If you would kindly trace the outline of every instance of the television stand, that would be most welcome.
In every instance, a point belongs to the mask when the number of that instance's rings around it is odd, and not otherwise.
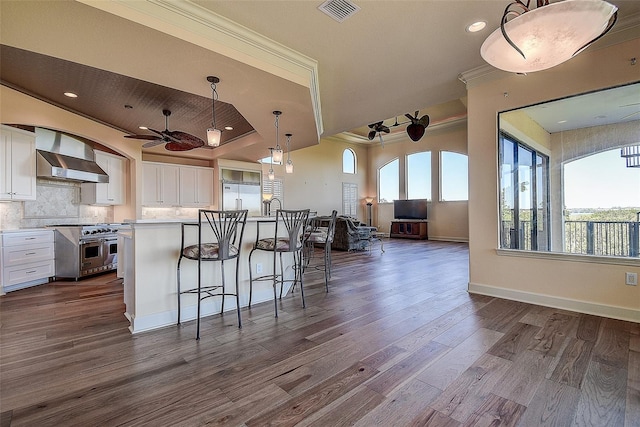
[[[390,237],[414,239],[428,239],[428,227],[427,229],[428,220],[395,219],[391,222]]]

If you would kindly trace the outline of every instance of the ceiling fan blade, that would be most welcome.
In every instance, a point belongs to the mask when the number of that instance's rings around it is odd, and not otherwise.
[[[419,110],[416,110],[414,114],[414,115],[416,119],[418,118]]]
[[[142,145],[142,148],[150,148],[164,143],[166,142],[162,139],[155,139],[155,140],[147,142]]]
[[[376,129],[376,131],[378,127],[381,126],[383,122],[381,121],[376,123],[370,124],[367,126],[372,129]]]
[[[368,135],[368,139],[371,140],[373,140],[376,134],[376,131],[375,130],[371,130]]]
[[[179,131],[171,131],[167,133],[169,137],[179,144],[191,146],[193,148],[197,148],[205,145],[203,140],[195,136],[185,132]]]
[[[428,115],[423,115],[417,122],[425,127],[426,127],[429,125],[430,121],[430,119]]]
[[[152,141],[162,139],[157,136],[153,135],[139,135],[133,134],[135,135],[126,135],[124,136],[125,138],[134,139],[148,140]]]
[[[146,129],[156,134],[161,137],[164,137],[165,135],[166,130],[161,132],[161,131],[156,130],[151,128],[148,128]]]
[[[407,113],[406,112],[405,117],[407,117],[410,121],[411,119],[412,124],[415,120],[415,118],[409,114]]]
[[[178,143],[174,142],[169,142],[165,145],[165,149],[171,151],[186,151],[191,150],[198,147],[195,147],[189,144]]]
[[[389,133],[390,133],[390,131],[389,127],[385,126],[381,126],[380,132]]]

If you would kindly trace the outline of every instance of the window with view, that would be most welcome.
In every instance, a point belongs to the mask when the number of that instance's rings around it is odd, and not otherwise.
[[[395,159],[381,167],[378,171],[378,176],[379,190],[378,199],[379,203],[390,203],[399,198],[399,159]]]
[[[468,200],[468,155],[453,152],[443,151],[440,154],[440,201],[464,201]]]
[[[549,251],[549,200],[548,157],[525,145],[505,133],[501,133],[499,149],[500,163],[500,238],[501,248],[541,251]]]
[[[426,151],[424,152],[414,153],[407,156],[407,199],[426,199],[431,200],[431,152]]]
[[[354,151],[348,148],[343,151],[343,173],[351,174],[355,174],[357,169],[356,159],[356,155]]]

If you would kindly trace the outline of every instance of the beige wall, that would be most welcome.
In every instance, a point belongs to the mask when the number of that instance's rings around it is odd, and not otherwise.
[[[585,52],[568,62],[552,69],[524,76],[508,75],[502,72],[501,77],[493,76],[468,83],[468,114],[470,194],[469,209],[470,272],[469,291],[489,294],[632,320],[640,321],[640,287],[625,286],[624,281],[625,271],[640,272],[640,262],[628,260],[615,263],[597,262],[596,258],[563,256],[549,257],[521,257],[505,256],[497,253],[498,233],[497,125],[497,116],[499,112],[549,100],[635,81],[640,77],[640,65],[632,66],[629,59],[637,55],[638,39],[604,49]]]
[[[358,184],[359,198],[362,202],[358,217],[361,220],[365,220],[364,199],[367,195],[367,148],[362,145],[330,141],[322,139],[318,145],[291,152],[291,159],[294,165],[294,174],[286,174],[283,166],[277,165],[273,166],[276,177],[284,179],[284,207],[290,209],[308,208],[313,211],[317,211],[319,215],[329,214],[335,209],[340,215],[342,211],[342,182]],[[357,160],[357,174],[343,174],[342,169],[342,160],[343,150],[350,148],[355,152]],[[269,165],[263,165],[263,174],[268,173]],[[296,143],[294,138],[291,143]]]
[[[372,145],[369,151],[369,172],[368,185],[372,196],[377,195],[377,170],[396,158],[400,159],[401,175],[404,168],[406,155],[426,151],[431,151],[431,187],[432,200],[429,204],[428,209],[429,222],[428,227],[429,238],[442,240],[467,241],[469,236],[468,225],[468,202],[464,201],[448,202],[439,200],[439,151],[448,151],[467,154],[467,131],[464,120],[453,124],[433,129],[428,128],[424,136],[416,144],[406,136],[398,142]],[[389,232],[390,224],[393,217],[393,203],[380,204],[374,203],[374,221],[381,231]],[[406,190],[402,178],[400,184],[400,198],[406,198]]]

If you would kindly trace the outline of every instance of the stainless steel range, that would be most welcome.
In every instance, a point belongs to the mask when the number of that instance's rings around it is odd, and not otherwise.
[[[117,232],[123,228],[130,228],[125,224],[94,224],[90,225],[54,225],[49,227],[55,229],[55,277],[60,278],[69,278],[76,279],[117,269],[117,255],[118,251],[117,238]]]

